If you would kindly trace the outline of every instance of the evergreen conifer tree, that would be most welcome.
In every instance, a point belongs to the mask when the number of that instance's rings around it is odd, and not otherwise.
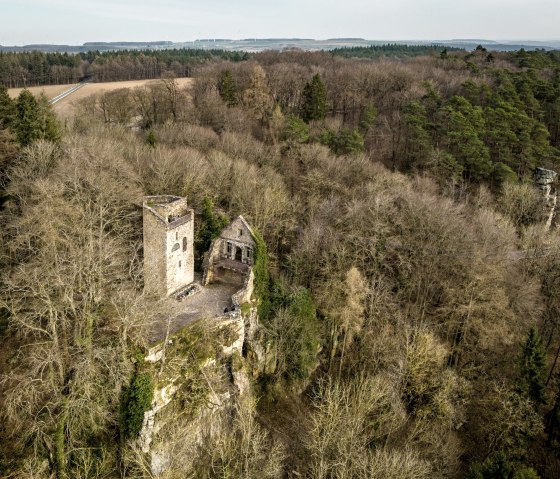
[[[363,110],[361,114],[360,121],[360,127],[363,133],[367,133],[374,125],[377,118],[378,111],[373,102],[370,102]]]
[[[539,334],[534,325],[529,331],[528,335],[522,350],[522,354],[520,360],[520,387],[525,394],[537,404],[541,404],[545,402],[544,394],[545,392],[545,384],[546,353]]]
[[[9,97],[7,89],[4,85],[0,84],[0,129],[10,127],[13,123],[16,111],[15,105],[12,99]]]
[[[227,106],[231,107],[237,105],[237,90],[234,78],[230,70],[226,70],[221,73],[218,84],[218,89],[220,96]]]
[[[325,118],[327,109],[327,97],[326,88],[319,74],[317,73],[312,78],[311,82],[307,82],[304,88],[303,93],[302,118],[307,123],[314,120],[320,120]]]
[[[42,93],[37,100],[40,127],[39,136],[40,139],[44,139],[50,141],[57,141],[60,139],[61,135],[62,126],[51,106],[49,99]]]
[[[31,142],[39,137],[40,126],[39,117],[39,108],[36,98],[25,88],[19,95],[16,101],[16,115],[14,129],[19,143],[24,146],[30,144]]]
[[[38,139],[45,139],[51,141],[56,141],[60,139],[61,131],[60,123],[57,119],[47,98],[43,95],[40,96],[38,101],[28,90],[23,90],[18,97],[16,101],[16,113],[12,130],[14,131],[19,143],[23,146],[27,145]]]

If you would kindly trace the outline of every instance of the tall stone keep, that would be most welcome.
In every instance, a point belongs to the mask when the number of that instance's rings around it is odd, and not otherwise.
[[[188,207],[186,198],[166,195],[162,196],[144,196],[143,209],[144,280],[144,289],[146,293],[166,297],[183,288],[194,281],[194,211]]]

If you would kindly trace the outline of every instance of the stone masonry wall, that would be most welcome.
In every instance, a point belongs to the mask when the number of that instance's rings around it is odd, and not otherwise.
[[[254,274],[252,269],[251,269],[245,279],[245,281],[242,289],[241,289],[232,296],[232,303],[235,308],[239,308],[242,304],[250,302],[254,291]]]
[[[163,260],[166,255],[166,231],[164,227],[157,217],[153,214],[148,209],[144,208],[143,213],[143,236],[144,258],[144,288],[146,293],[161,296],[165,296],[167,291],[166,284],[166,264]]]
[[[174,227],[172,222],[166,232],[167,239],[166,244],[166,259],[167,269],[166,294],[169,295],[194,281],[194,212],[190,210],[188,221],[180,222],[182,223]]]
[[[230,240],[230,241],[248,245],[254,245],[255,244],[253,239],[252,232],[247,225],[243,218],[240,216],[234,220],[224,229],[220,235],[220,239],[225,240]]]

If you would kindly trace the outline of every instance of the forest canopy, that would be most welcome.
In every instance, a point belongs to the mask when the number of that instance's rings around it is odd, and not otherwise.
[[[401,58],[363,58],[360,49],[347,57],[337,53],[292,51],[206,58],[191,64],[170,53],[168,60],[189,68],[194,84],[183,90],[170,73],[144,87],[103,92],[77,103],[74,116],[60,122],[49,102],[23,91],[15,101],[0,86],[0,166],[2,197],[0,216],[0,475],[30,478],[109,477],[153,478],[153,468],[137,442],[145,412],[152,406],[154,389],[166,383],[165,370],[145,362],[149,325],[156,303],[143,294],[141,197],[162,194],[186,196],[191,206],[201,211],[195,246],[201,259],[227,218],[242,215],[256,232],[254,275],[260,325],[250,344],[222,368],[207,360],[217,335],[198,326],[169,343],[168,363],[184,375],[175,385],[182,395],[163,431],[170,456],[161,477],[250,478],[551,478],[560,475],[560,352],[559,295],[560,239],[557,219],[546,229],[547,205],[533,182],[536,167],[560,169],[560,58],[556,52],[488,52],[481,48],[473,52],[449,51]],[[230,396],[224,414],[202,414],[218,404],[216,391],[242,370],[251,378],[249,398]],[[104,55],[107,75],[161,61],[144,53]],[[192,432],[198,420],[204,423],[199,436]]]

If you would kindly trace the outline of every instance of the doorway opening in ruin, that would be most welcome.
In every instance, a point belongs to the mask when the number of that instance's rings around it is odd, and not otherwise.
[[[235,260],[241,262],[242,260],[242,251],[241,247],[236,247],[235,254]]]

